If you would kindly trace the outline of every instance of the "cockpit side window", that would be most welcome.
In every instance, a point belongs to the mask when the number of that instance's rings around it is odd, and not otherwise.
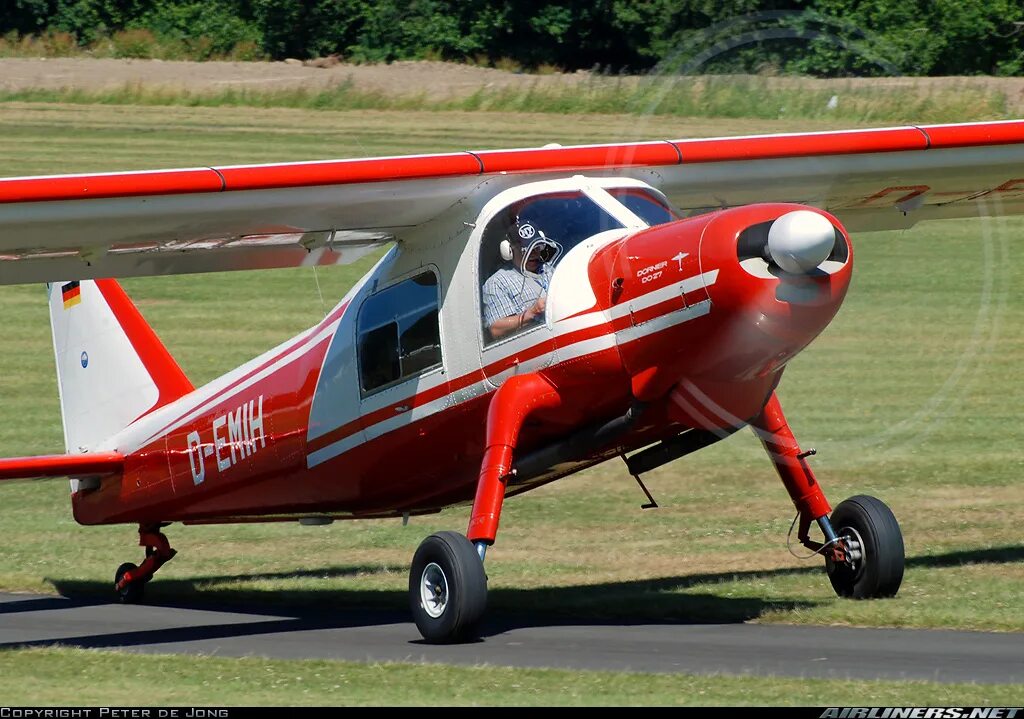
[[[438,308],[438,281],[433,271],[428,271],[379,291],[366,299],[360,309],[357,322],[360,386],[364,396],[377,390],[441,365],[441,351]]]
[[[544,320],[544,310],[549,282],[559,258],[585,239],[607,230],[621,228],[622,224],[582,191],[569,191],[532,196],[505,208],[490,221],[483,233],[480,260],[482,319],[485,344],[541,326]]]
[[[614,188],[607,190],[609,193],[647,224],[653,226],[670,222],[679,219],[675,212],[665,204],[663,200],[653,193],[642,188]]]

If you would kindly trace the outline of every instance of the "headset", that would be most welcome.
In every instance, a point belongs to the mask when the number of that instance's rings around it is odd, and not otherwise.
[[[532,223],[521,221],[517,219],[513,225],[508,229],[507,234],[510,237],[518,236],[518,241],[521,246],[528,243],[532,242],[537,235],[538,231]],[[513,257],[512,241],[507,237],[500,242],[499,249],[501,258],[505,261],[511,261]]]
[[[561,245],[547,237],[531,223],[518,221],[509,230],[509,235],[515,234],[518,238],[520,246],[529,243],[524,249],[523,256],[525,266],[525,261],[536,248],[540,248],[540,260],[544,263],[554,262],[560,255],[562,251]],[[513,257],[512,240],[507,238],[502,240],[499,246],[500,257],[505,261],[511,261]]]
[[[503,239],[499,246],[499,250],[502,260],[507,261],[511,261],[513,258],[513,254],[511,242],[507,239]]]

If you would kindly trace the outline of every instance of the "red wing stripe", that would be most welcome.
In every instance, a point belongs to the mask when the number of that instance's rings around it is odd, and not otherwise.
[[[931,148],[966,147],[1024,143],[1024,121],[1014,121],[765,136],[661,141],[622,144],[453,153],[402,157],[366,158],[313,162],[84,175],[49,176],[0,179],[0,203],[30,202],[252,190],[471,176],[483,173],[576,171],[612,167],[653,166],[697,163],[924,150]]]
[[[474,175],[479,174],[479,160],[469,152],[447,154],[386,158],[353,159],[324,162],[295,163],[276,165],[226,167],[215,168],[224,179],[226,191],[239,191],[322,185],[348,184]]]
[[[19,479],[43,477],[60,477],[111,474],[121,470],[124,463],[124,456],[116,452],[104,452],[95,454],[51,455],[0,459],[0,480]]]
[[[210,168],[210,170],[217,174],[221,184],[220,190],[223,191],[227,188],[227,184],[223,174],[216,168]]]
[[[612,167],[650,166],[673,165],[679,163],[679,155],[672,144],[661,141],[647,143],[516,150],[483,151],[475,153],[483,165],[484,173],[572,170],[581,170]]]
[[[215,171],[209,168],[108,174],[55,176],[0,179],[0,203],[34,202],[105,198],[216,192],[222,189],[223,183]]]
[[[932,148],[943,148],[1013,144],[1024,142],[1024,121],[1010,121],[1010,122],[961,125],[947,125],[923,126],[919,129],[926,134],[930,141]]]
[[[674,142],[683,156],[683,164],[770,159],[829,155],[925,150],[928,145],[927,139],[918,128],[908,127],[869,131],[856,131],[749,137],[681,140]]]

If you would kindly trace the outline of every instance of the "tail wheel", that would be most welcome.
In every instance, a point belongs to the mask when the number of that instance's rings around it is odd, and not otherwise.
[[[416,625],[424,639],[431,643],[451,643],[473,638],[486,606],[487,582],[483,564],[473,544],[464,536],[456,532],[444,531],[431,535],[423,541],[415,553],[410,571],[409,586],[410,604]]]
[[[829,519],[837,536],[844,540],[846,560],[839,562],[830,557],[826,557],[826,570],[833,588],[840,597],[859,599],[891,597],[896,595],[903,578],[905,557],[902,533],[893,513],[883,502],[871,496],[859,495],[839,503]]]
[[[135,564],[129,562],[120,565],[115,572],[114,586],[121,603],[130,604],[136,604],[141,602],[144,596],[145,581],[133,581],[119,588],[122,579],[126,573],[139,569]]]

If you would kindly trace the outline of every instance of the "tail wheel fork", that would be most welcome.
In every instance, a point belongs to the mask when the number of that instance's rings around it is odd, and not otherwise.
[[[904,570],[905,554],[901,530],[891,510],[877,498],[861,495],[845,500],[832,511],[806,459],[815,450],[801,451],[783,413],[777,396],[773,393],[762,411],[751,423],[770,457],[799,514],[798,538],[803,546],[823,555],[829,580],[838,596],[859,599],[894,597],[901,584]],[[825,539],[824,543],[810,539],[809,531],[812,521],[817,523]]]
[[[140,603],[143,599],[145,584],[150,581],[158,569],[176,555],[176,550],[170,547],[168,538],[159,530],[167,524],[139,525],[139,545],[145,547],[145,558],[139,566],[129,562],[121,564],[116,570],[114,584],[120,602],[128,604]]]
[[[561,400],[555,388],[539,374],[530,373],[511,377],[496,391],[490,402],[486,426],[485,449],[469,526],[466,536],[453,532],[440,532],[425,539],[414,556],[409,579],[409,601],[417,627],[425,640],[432,643],[447,643],[470,640],[477,636],[477,628],[486,606],[487,580],[483,565],[487,549],[495,540],[507,482],[511,474],[513,455],[524,420],[535,411],[559,407]]]

